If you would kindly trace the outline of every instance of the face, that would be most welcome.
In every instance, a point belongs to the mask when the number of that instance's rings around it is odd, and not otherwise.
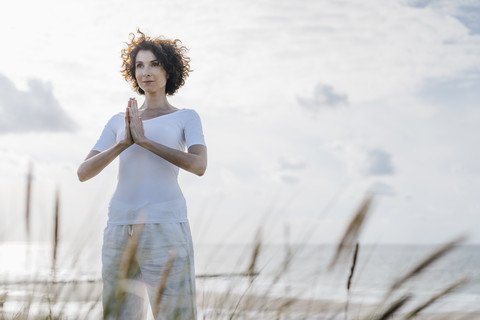
[[[136,56],[135,69],[135,74],[139,87],[145,91],[145,93],[150,93],[165,92],[165,88],[167,81],[167,75],[160,63],[155,56],[152,51],[146,50],[140,50]]]

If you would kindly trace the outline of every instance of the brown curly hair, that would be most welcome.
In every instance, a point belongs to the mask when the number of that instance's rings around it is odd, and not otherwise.
[[[126,81],[131,83],[133,87],[139,94],[143,95],[146,93],[139,86],[135,75],[136,59],[137,53],[141,50],[149,50],[154,54],[162,66],[168,76],[165,91],[167,95],[173,95],[180,87],[184,85],[186,79],[191,71],[189,63],[191,59],[185,55],[187,48],[181,45],[181,41],[177,39],[173,40],[164,39],[163,37],[153,38],[147,36],[137,28],[138,38],[134,33],[130,33],[130,41],[125,49],[121,50],[121,57],[123,61],[121,71]]]

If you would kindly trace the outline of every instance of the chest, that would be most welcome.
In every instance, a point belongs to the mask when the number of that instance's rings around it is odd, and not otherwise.
[[[153,141],[175,149],[183,150],[185,146],[184,123],[179,119],[169,116],[165,117],[160,117],[142,121],[143,123],[144,131],[147,138]],[[118,128],[117,135],[117,141],[121,140],[124,135],[125,129],[123,125],[122,127]]]

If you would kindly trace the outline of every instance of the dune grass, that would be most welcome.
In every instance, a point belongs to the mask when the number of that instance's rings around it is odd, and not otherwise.
[[[462,237],[449,242],[433,251],[403,275],[398,276],[387,289],[384,298],[378,303],[372,306],[352,305],[351,301],[353,279],[356,277],[358,256],[362,254],[359,239],[362,230],[369,216],[374,199],[373,195],[367,195],[350,221],[336,246],[328,266],[323,272],[345,279],[345,303],[301,298],[296,298],[294,292],[287,296],[281,297],[272,293],[281,280],[289,272],[295,272],[296,264],[302,264],[297,259],[297,252],[302,249],[300,245],[293,249],[287,242],[283,251],[277,253],[283,256],[282,262],[277,266],[268,285],[256,286],[264,267],[259,261],[263,246],[260,228],[251,246],[238,260],[248,264],[244,272],[222,274],[198,275],[198,277],[218,277],[227,280],[228,285],[221,293],[197,292],[198,307],[203,311],[199,319],[211,320],[276,319],[363,319],[368,320],[395,319],[429,319],[427,315],[422,317],[425,310],[447,295],[457,290],[469,282],[468,278],[455,279],[451,284],[417,305],[410,304],[415,294],[406,284],[412,279],[418,277],[427,272],[429,267],[467,239]],[[101,283],[63,282],[56,279],[56,269],[58,257],[59,233],[61,213],[60,208],[60,192],[56,191],[53,216],[54,226],[52,238],[52,271],[50,280],[33,280],[22,283],[0,283],[0,320],[46,319],[101,319],[102,315],[98,313],[101,303]],[[119,271],[120,277],[116,294],[102,316],[118,314],[124,292],[130,289],[131,281],[128,280],[128,273],[134,261],[139,237],[139,232],[127,246]],[[158,289],[159,295],[152,308],[155,315],[162,312],[162,297],[176,254],[172,252],[162,275],[162,280]],[[28,293],[18,311],[11,313],[4,312],[4,305],[17,299],[9,293],[15,285],[21,286]],[[31,232],[30,217],[32,181],[32,166],[30,166],[26,187],[25,222],[28,240]],[[474,319],[475,315],[467,313],[463,315],[442,314],[442,319]],[[72,313],[71,306],[72,302],[76,306],[83,305],[82,309]],[[434,319],[440,319],[437,314]]]

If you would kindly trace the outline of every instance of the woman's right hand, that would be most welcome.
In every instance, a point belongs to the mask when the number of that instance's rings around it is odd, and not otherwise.
[[[132,98],[130,98],[128,103],[128,107],[126,108],[125,117],[125,131],[124,138],[119,142],[122,144],[123,144],[128,147],[134,143],[131,133],[130,128],[130,117],[129,112],[132,102]]]
[[[131,133],[130,124],[130,108],[132,104],[132,99],[130,99],[128,105],[125,115],[125,133],[123,139],[116,144],[105,151],[101,152],[94,150],[90,151],[86,158],[80,165],[77,172],[79,180],[83,182],[95,176],[99,173],[110,163],[122,152],[134,143]]]

